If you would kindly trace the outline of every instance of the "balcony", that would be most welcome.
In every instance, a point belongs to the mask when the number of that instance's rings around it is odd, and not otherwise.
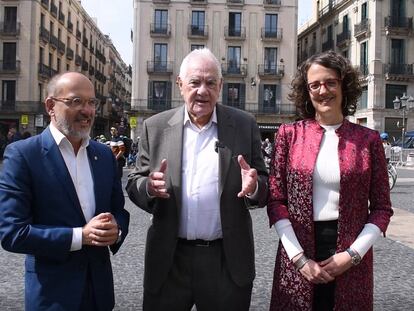
[[[20,33],[20,22],[12,22],[14,23],[9,22],[3,23],[5,22],[1,22],[0,25],[0,35],[4,37],[17,37]]]
[[[234,7],[239,7],[244,5],[244,0],[226,0],[226,2],[227,6]]]
[[[330,50],[334,50],[334,40],[332,39],[328,39],[328,40],[322,43],[322,52],[324,52]]]
[[[82,36],[81,32],[77,29],[76,32],[76,38],[80,41]]]
[[[384,64],[384,70],[385,78],[386,80],[401,81],[408,81],[414,79],[413,64],[394,64],[390,63],[388,64]]]
[[[341,33],[337,35],[336,41],[336,45],[341,48],[348,46],[349,46],[351,38],[351,33],[348,29],[348,31],[344,31]]]
[[[173,72],[173,66],[174,62],[162,61],[147,61],[147,73],[150,74],[156,74],[171,75]]]
[[[51,76],[51,72],[50,67],[42,63],[39,63],[38,73],[41,78],[45,79],[49,79]]]
[[[170,37],[171,33],[171,25],[169,24],[163,24],[155,23],[151,23],[150,29],[150,33],[151,37]]]
[[[69,60],[73,60],[74,56],[74,51],[68,47],[67,46],[66,53],[66,58]]]
[[[267,79],[265,78],[274,79],[279,79],[283,78],[284,74],[284,65],[266,64],[262,64],[258,65],[258,74],[261,79]]]
[[[165,110],[171,109],[171,100],[163,99],[154,99],[150,98],[149,100],[148,98],[148,109],[151,110],[158,112],[164,111]]]
[[[263,4],[264,8],[279,8],[281,5],[281,0],[263,0]]]
[[[225,34],[225,39],[228,40],[245,40],[246,35],[245,32],[245,27],[232,27],[226,26],[224,30]]]
[[[80,66],[82,63],[82,59],[80,55],[76,54],[75,57],[75,64],[76,66]]]
[[[16,101],[14,100],[2,100],[1,102],[0,111],[5,112],[15,112]]]
[[[60,11],[59,10],[58,16],[58,20],[63,26],[65,22],[65,15]]]
[[[253,113],[266,114],[270,114],[291,115],[295,115],[296,111],[296,107],[292,104],[282,104],[280,99],[276,98],[276,102],[274,103],[259,102],[258,109],[250,109],[250,107],[247,107],[246,111],[248,111]]]
[[[89,69],[89,75],[94,76],[95,72],[95,68],[92,66],[90,66]]]
[[[357,68],[360,74],[364,77],[368,76],[369,74],[369,68],[368,64],[360,64]]]
[[[46,9],[50,8],[49,7],[49,0],[41,0],[41,5]]]
[[[39,35],[40,40],[44,42],[42,43],[48,43],[49,41],[50,36],[50,32],[45,28],[41,26],[40,28]]]
[[[354,37],[358,40],[362,40],[368,38],[370,35],[370,20],[368,19],[363,19],[359,24],[355,24],[354,27]]]
[[[264,41],[270,41],[277,42],[281,41],[282,37],[282,28],[261,28],[261,39]]]
[[[63,42],[59,40],[58,43],[58,53],[62,55],[64,54],[66,49],[66,45]]]
[[[105,84],[106,83],[106,79],[105,75],[98,70],[96,70],[95,73],[95,78],[99,81]]]
[[[50,46],[54,49],[57,49],[59,42],[58,38],[55,36],[51,34],[49,38],[49,42]]]
[[[222,75],[225,76],[230,77],[228,76],[235,77],[246,77],[247,75],[247,64],[239,64],[235,61],[221,64],[222,71]]]
[[[52,2],[51,1],[50,9],[51,15],[55,17],[56,18],[58,13],[58,9],[56,5]]]
[[[18,74],[20,71],[20,60],[0,60],[0,74]]]
[[[207,0],[190,0],[190,4],[193,5],[207,5],[208,1],[207,3]]]
[[[151,2],[155,3],[162,4],[169,4],[170,2],[170,0],[154,0]]]
[[[69,19],[67,22],[67,30],[72,33],[73,31],[73,24]]]
[[[88,71],[89,67],[89,63],[87,61],[83,60],[82,63],[82,65],[81,70],[84,71]]]
[[[387,36],[391,35],[408,36],[412,34],[413,28],[413,18],[411,17],[405,17],[387,16],[389,17],[385,17],[385,33]]]
[[[88,48],[88,46],[89,42],[87,38],[85,38],[85,35],[82,41],[83,46],[86,48]]]
[[[208,26],[206,25],[188,25],[188,38],[205,39],[209,38],[208,37]]]

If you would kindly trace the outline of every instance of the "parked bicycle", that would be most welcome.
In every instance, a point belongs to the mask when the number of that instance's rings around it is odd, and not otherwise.
[[[397,178],[397,171],[395,167],[390,163],[388,163],[387,168],[388,172],[389,182],[390,190],[392,190],[396,182]]]

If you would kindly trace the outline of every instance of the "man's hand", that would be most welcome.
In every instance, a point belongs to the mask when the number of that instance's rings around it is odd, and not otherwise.
[[[258,176],[257,175],[257,170],[253,168],[251,168],[242,155],[238,155],[238,162],[240,166],[241,169],[242,187],[241,191],[239,192],[237,196],[241,198],[242,197],[253,194],[256,190]]]
[[[319,262],[319,264],[322,268],[323,269],[332,276],[336,277],[342,274],[347,270],[352,267],[351,256],[345,251],[336,254],[323,261]]]
[[[167,159],[162,159],[160,167],[158,171],[152,172],[149,175],[147,182],[147,190],[149,195],[154,197],[165,198],[169,198],[170,196],[167,191],[166,186],[165,178],[165,174],[167,167]]]
[[[82,245],[104,246],[108,246],[113,244],[117,241],[118,237],[118,226],[116,220],[111,213],[101,213],[90,220],[82,229]]]

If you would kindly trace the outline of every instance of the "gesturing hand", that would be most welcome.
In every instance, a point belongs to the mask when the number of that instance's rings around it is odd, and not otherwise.
[[[257,170],[253,168],[251,168],[242,155],[238,155],[238,162],[240,166],[241,169],[242,187],[241,191],[239,192],[237,196],[240,197],[244,197],[244,196],[253,194],[255,192],[257,184]]]
[[[167,160],[163,159],[160,166],[159,170],[150,173],[147,182],[147,188],[148,194],[154,197],[165,198],[169,198],[170,196],[167,191],[166,186],[165,178],[165,174],[167,167]]]

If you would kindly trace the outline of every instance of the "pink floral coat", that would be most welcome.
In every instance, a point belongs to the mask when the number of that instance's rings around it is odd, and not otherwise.
[[[336,131],[339,138],[338,152],[340,169],[340,189],[337,252],[342,252],[352,244],[367,222],[378,226],[382,232],[386,231],[392,212],[385,156],[379,135],[376,131],[345,121]],[[312,176],[324,130],[315,120],[304,120],[295,123],[282,125],[279,130],[272,159],[269,181],[270,192],[268,206],[268,214],[271,227],[279,219],[289,218],[299,241],[308,257],[315,258],[312,192]],[[301,311],[312,310],[313,292],[313,284],[306,280],[294,267],[288,258],[283,246],[279,244],[276,260],[270,310],[274,311],[278,310]],[[373,310],[373,253],[370,249],[359,265],[351,268],[342,275],[336,278],[335,303],[335,310]]]

